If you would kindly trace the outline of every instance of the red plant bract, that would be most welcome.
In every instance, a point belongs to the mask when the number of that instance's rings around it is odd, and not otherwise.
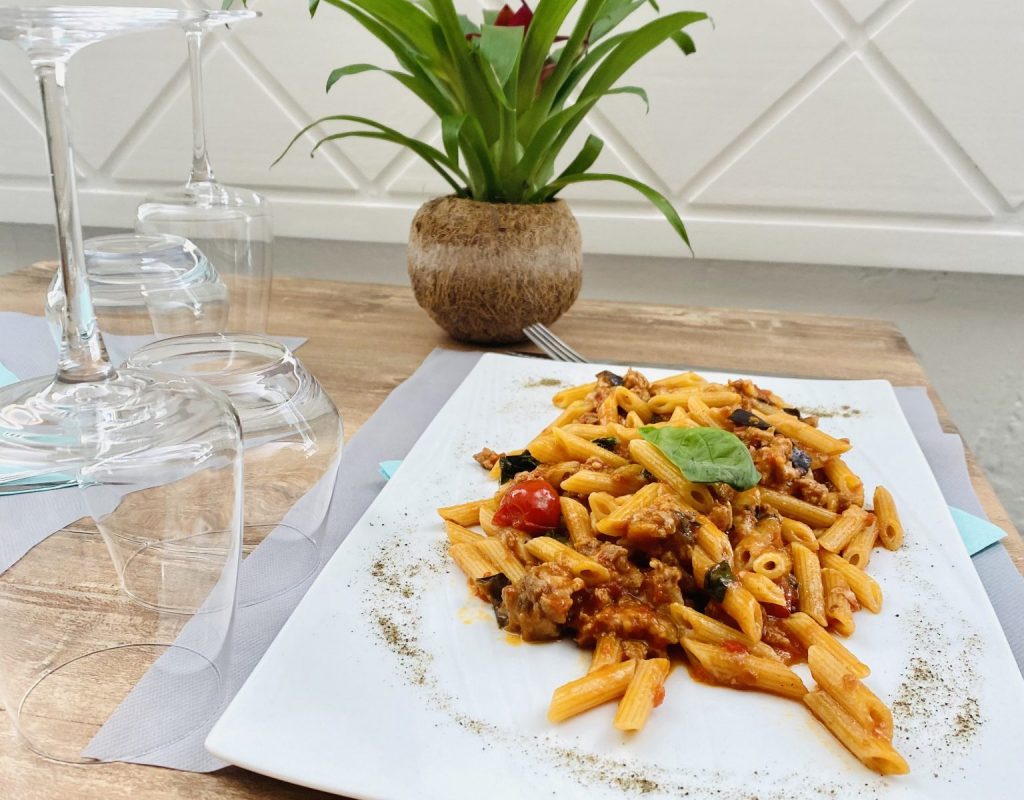
[[[525,1],[515,13],[506,3],[498,13],[493,24],[497,27],[522,27],[528,30],[530,24],[534,16],[532,11]]]

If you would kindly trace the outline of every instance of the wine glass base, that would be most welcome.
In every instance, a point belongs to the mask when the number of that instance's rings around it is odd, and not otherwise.
[[[122,370],[109,379],[95,382],[71,383],[52,378],[41,378],[17,383],[0,389],[0,485],[14,482],[51,480],[75,486],[82,466],[95,460],[116,441],[120,447],[168,444],[177,436],[186,436],[196,408],[204,403],[201,395],[188,391],[188,381],[179,377],[151,375],[140,371]],[[125,441],[130,434],[142,437],[133,443]],[[146,425],[158,419],[160,426]]]

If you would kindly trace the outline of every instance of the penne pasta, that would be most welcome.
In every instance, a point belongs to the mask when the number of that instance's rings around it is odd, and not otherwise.
[[[619,506],[610,514],[597,524],[597,528],[600,533],[620,535],[625,533],[630,518],[642,509],[650,505],[659,497],[663,495],[665,491],[660,483],[652,483],[643,487],[632,495],[626,502]]]
[[[785,595],[781,587],[765,576],[752,572],[743,571],[738,574],[739,579],[745,589],[760,603],[767,603],[785,607],[787,603]]]
[[[723,610],[737,623],[742,631],[752,640],[760,641],[763,631],[763,612],[759,603],[751,593],[743,584],[735,581],[726,588],[722,606]]]
[[[530,442],[526,448],[536,460],[543,464],[552,464],[561,462],[569,458],[566,450],[551,432],[545,432],[540,435]]]
[[[664,693],[663,687],[670,668],[669,660],[662,657],[640,661],[637,665],[635,672],[619,704],[614,721],[615,728],[624,731],[636,731],[643,728],[653,708],[660,703]]]
[[[765,504],[773,508],[783,516],[806,524],[812,527],[826,528],[831,526],[838,518],[838,514],[827,509],[816,506],[799,499],[774,490],[762,489],[762,499]]]
[[[651,382],[651,388],[652,394],[658,391],[679,389],[680,388],[698,388],[707,385],[707,380],[698,374],[693,372],[684,372]]]
[[[462,543],[449,546],[448,553],[452,559],[471,581],[497,574],[498,570],[494,567],[489,559],[472,543]]]
[[[691,638],[684,638],[681,643],[688,656],[702,667],[717,682],[733,687],[756,689],[800,700],[807,693],[807,689],[798,675],[779,661],[767,659],[701,642]]]
[[[548,711],[548,719],[552,722],[559,722],[620,697],[625,693],[636,671],[637,661],[631,660],[620,663],[608,665],[557,688],[554,692]]]
[[[910,770],[906,762],[885,738],[869,733],[830,696],[825,692],[817,690],[804,695],[803,700],[818,720],[855,756],[870,769],[882,775],[892,775],[907,774]]]
[[[699,641],[721,646],[728,642],[740,644],[757,657],[781,660],[777,652],[765,643],[753,640],[741,631],[679,603],[673,603],[670,607],[670,613],[678,626],[683,629],[685,635],[691,636]]]
[[[700,546],[691,549],[691,569],[696,585],[704,588],[707,574],[718,562],[714,561]]]
[[[888,707],[859,680],[849,665],[836,658],[831,652],[818,645],[812,645],[808,649],[808,663],[812,676],[821,688],[861,725],[869,732],[890,740],[893,733],[892,714]]]
[[[645,424],[651,421],[653,417],[653,412],[647,401],[642,400],[636,393],[623,386],[618,386],[613,392],[617,405],[628,414],[634,414]]]
[[[871,523],[862,528],[849,542],[842,551],[842,556],[848,563],[864,570],[868,566],[877,537],[877,524]]]
[[[629,442],[629,452],[631,457],[658,480],[669,486],[689,505],[697,510],[705,513],[711,509],[714,504],[714,498],[706,485],[692,483],[684,477],[681,471],[652,443],[642,439],[637,439]]]
[[[624,458],[613,453],[590,441],[574,435],[561,428],[555,428],[551,430],[555,438],[562,446],[570,458],[583,461],[593,458],[611,467],[617,467],[626,466],[629,462]]]
[[[582,400],[571,402],[565,409],[551,424],[549,427],[563,427],[574,422],[588,410],[588,404]]]
[[[616,502],[616,498],[611,494],[599,492],[594,492],[589,495],[587,502],[590,508],[592,525],[611,514],[618,506]]]
[[[557,392],[552,399],[553,404],[560,408],[567,408],[574,402],[584,400],[596,387],[596,382],[576,386]]]
[[[634,493],[645,485],[647,481],[641,476],[642,468],[633,470],[629,467],[625,467],[631,472],[620,472],[612,473],[587,470],[581,470],[563,480],[559,488],[565,491],[580,495],[586,495],[599,492],[616,496]]]
[[[439,508],[436,510],[443,520],[449,520],[463,526],[468,526],[478,524],[480,507],[486,503],[486,500],[478,500],[451,506]]]
[[[890,492],[881,485],[875,488],[873,499],[874,510],[877,520],[878,537],[884,546],[890,550],[896,550],[902,545],[904,532],[894,501]]]
[[[838,555],[824,552],[821,556],[821,566],[834,569],[841,574],[861,605],[874,613],[880,613],[882,606],[882,593],[878,583],[859,568],[854,566]]]
[[[500,540],[496,538],[481,537],[478,541],[471,544],[492,566],[496,572],[504,574],[510,581],[514,582],[522,578],[526,571],[524,566]]]
[[[607,582],[611,576],[607,567],[592,559],[586,557],[570,547],[550,537],[540,536],[527,541],[525,547],[530,554],[541,561],[561,563],[566,566],[578,577],[588,584],[594,584]]]
[[[574,548],[578,549],[595,541],[591,525],[590,514],[582,504],[571,498],[563,496],[559,498],[562,517]]]
[[[844,646],[809,616],[800,612],[780,621],[786,631],[799,641],[806,651],[813,646],[818,646],[827,651],[836,659],[843,663],[854,676],[858,678],[867,677],[870,673],[868,666],[861,662]]]
[[[835,570],[826,567],[821,570],[825,603],[825,611],[831,627],[837,633],[843,636],[851,636],[855,629],[853,614],[855,607],[859,607],[855,596],[843,576]]]
[[[757,414],[767,423],[794,441],[824,455],[837,455],[848,451],[851,446],[848,442],[833,437],[785,412],[780,411],[769,414],[761,413]]]
[[[794,574],[799,586],[799,609],[823,627],[828,626],[824,608],[824,595],[818,555],[799,543],[794,543],[790,545],[794,569]]]
[[[482,535],[474,532],[463,526],[450,520],[445,520],[444,522],[447,538],[451,544],[472,543],[483,539]]]
[[[723,427],[722,423],[712,414],[711,409],[703,397],[695,394],[689,397],[687,401],[687,409],[689,417],[704,427],[721,428]]]
[[[772,581],[781,580],[792,572],[792,560],[786,550],[770,550],[762,553],[752,560],[751,567],[754,572]]]
[[[863,482],[845,463],[838,455],[825,460],[823,470],[830,483],[842,494],[849,498],[853,505],[864,506],[864,489]]]
[[[831,552],[839,552],[865,527],[868,513],[858,506],[850,506],[838,518],[818,539],[819,546]]]
[[[789,543],[797,542],[813,551],[817,551],[820,547],[812,529],[805,523],[783,516],[781,519],[781,536],[784,542]]]
[[[593,654],[589,671],[590,673],[607,666],[619,663],[622,659],[622,649],[621,642],[615,634],[605,633],[598,637]]]

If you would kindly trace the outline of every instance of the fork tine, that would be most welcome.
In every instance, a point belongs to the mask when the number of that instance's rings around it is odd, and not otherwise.
[[[588,363],[586,359],[544,325],[536,322],[523,331],[543,350],[559,360],[578,363]]]
[[[554,340],[547,329],[538,323],[530,326],[526,331],[534,342],[546,353],[554,360],[565,361],[571,360],[568,354],[558,341]]]
[[[534,324],[524,328],[524,332],[532,342],[538,346],[548,357],[554,360],[563,361],[569,360],[568,354],[559,346],[558,342],[552,340],[547,330],[542,326],[538,324]]]
[[[539,348],[544,354],[547,357],[554,360],[559,360],[555,352],[551,351],[547,341],[541,336],[538,333],[533,325],[524,326],[523,332],[531,342]]]
[[[540,326],[550,337],[554,341],[564,350],[567,355],[567,360],[579,363],[587,363],[587,359],[556,334],[542,325]]]
[[[555,359],[563,361],[570,361],[572,360],[570,355],[558,340],[554,339],[548,330],[543,326],[538,324],[534,326],[535,335],[539,341],[543,342],[546,349]]]

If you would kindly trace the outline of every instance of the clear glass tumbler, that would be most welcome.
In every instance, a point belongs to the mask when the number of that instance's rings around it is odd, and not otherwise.
[[[257,603],[290,590],[312,578],[322,560],[323,521],[334,490],[344,441],[343,423],[336,407],[319,383],[288,348],[267,337],[248,334],[199,334],[162,340],[141,348],[127,362],[131,368],[154,370],[198,378],[226,394],[240,417],[245,455],[245,500],[243,544],[247,572],[253,573],[253,581],[245,581],[239,599],[241,605]]]
[[[140,232],[175,234],[191,240],[204,252],[228,287],[231,308],[225,330],[266,333],[272,277],[273,224],[269,201],[254,191],[222,184],[216,178],[209,157],[206,137],[201,53],[204,34],[211,28],[256,17],[256,12],[241,9],[233,11],[205,11],[182,22],[187,44],[193,115],[193,155],[190,175],[183,186],[150,194],[138,208],[135,228]]]
[[[228,316],[228,289],[207,258],[194,243],[181,237],[167,234],[145,234],[129,233],[97,237],[84,241],[84,252],[91,294],[100,329],[105,335],[139,336],[162,338],[190,333],[220,331],[226,329]],[[54,275],[47,297],[46,315],[57,336],[65,298],[60,272]]]

